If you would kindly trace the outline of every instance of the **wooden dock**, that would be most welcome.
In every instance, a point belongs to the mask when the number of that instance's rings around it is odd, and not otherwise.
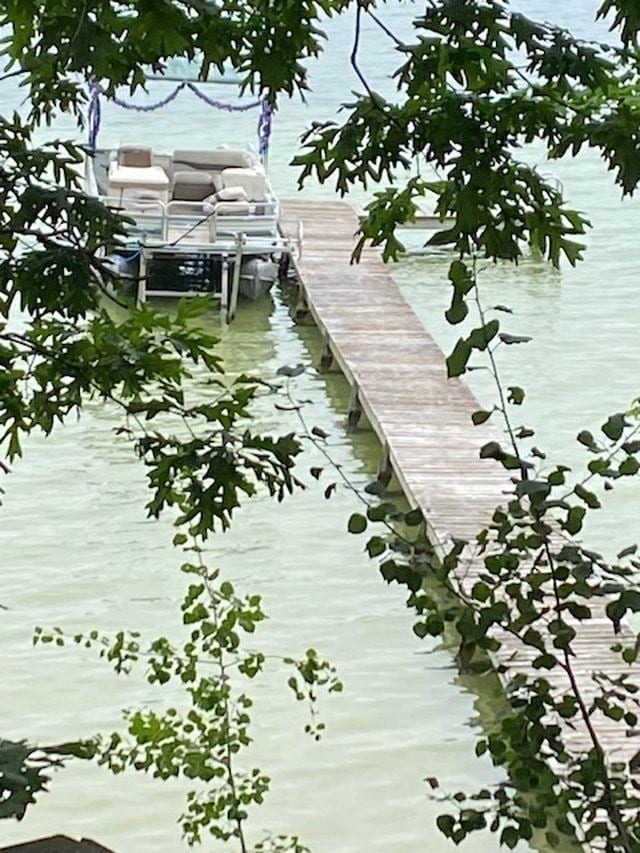
[[[358,266],[350,263],[359,219],[347,203],[315,203],[295,201],[283,204],[283,230],[294,233],[298,219],[304,224],[303,256],[295,262],[302,297],[323,337],[327,349],[351,385],[353,409],[361,409],[377,435],[390,464],[410,503],[423,511],[431,540],[444,546],[454,537],[472,538],[489,519],[509,482],[496,465],[479,460],[479,447],[496,436],[488,426],[474,427],[469,416],[479,407],[467,385],[459,379],[447,379],[444,356],[401,293],[377,251],[366,249]]]
[[[350,263],[359,221],[356,211],[346,203],[295,200],[282,203],[282,234],[296,236],[299,221],[304,225],[303,253],[295,262],[301,298],[325,339],[325,365],[332,361],[339,366],[352,388],[352,410],[356,416],[362,411],[378,436],[385,456],[411,505],[423,512],[431,541],[442,548],[454,537],[473,541],[512,485],[499,465],[479,458],[479,447],[496,436],[492,425],[472,426],[471,413],[480,407],[464,381],[447,379],[444,356],[403,296],[377,251],[366,249],[359,265]],[[614,641],[629,637],[614,637],[611,624],[603,612],[587,624],[578,626],[576,669],[586,698],[593,695],[592,672],[605,671],[612,677],[630,670],[609,648]],[[630,760],[640,748],[640,740],[626,738],[622,727],[607,719],[597,719],[605,748],[611,760]],[[502,637],[503,645],[494,663],[533,674],[530,654],[510,637]],[[579,748],[590,745],[586,732],[577,727],[575,731],[567,729],[567,741]],[[546,676],[566,691],[566,676],[556,669]],[[464,566],[466,581],[483,568],[479,560]]]

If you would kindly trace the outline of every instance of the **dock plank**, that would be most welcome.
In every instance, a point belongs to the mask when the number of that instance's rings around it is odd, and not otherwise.
[[[411,504],[422,509],[430,536],[444,548],[455,537],[472,538],[487,522],[511,485],[505,472],[479,458],[479,447],[496,436],[492,425],[472,426],[471,413],[480,407],[464,381],[447,379],[444,355],[402,295],[377,250],[365,249],[360,265],[350,263],[359,221],[356,213],[347,203],[294,200],[282,204],[281,230],[285,236],[295,237],[300,221],[304,230],[303,253],[294,263],[305,302],[335,360],[356,392],[362,409],[388,455],[397,478]],[[629,668],[609,648],[615,640],[610,622],[603,615],[586,625],[578,625],[575,667],[586,695],[592,694],[593,672],[605,670],[610,677],[629,673]],[[611,720],[598,719],[598,728],[609,756],[629,761],[639,749],[639,741],[623,737],[621,727]],[[530,652],[505,636],[495,664],[507,664],[512,670],[533,674]],[[591,745],[586,732],[578,725],[575,731],[567,730],[567,739],[580,750]],[[466,580],[473,579],[483,567],[478,561],[465,566]],[[551,681],[565,676],[551,672]]]

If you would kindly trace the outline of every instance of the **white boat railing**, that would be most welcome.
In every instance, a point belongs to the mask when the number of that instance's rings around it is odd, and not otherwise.
[[[215,243],[219,236],[233,238],[241,232],[249,236],[255,235],[276,234],[279,215],[278,201],[270,200],[263,202],[221,201],[214,204],[206,202],[172,201],[166,203],[158,199],[140,199],[116,196],[101,196],[101,202],[135,221],[135,230],[132,236],[156,239],[162,244],[178,243],[201,226],[207,226],[208,233],[207,243]]]
[[[166,206],[161,200],[124,198],[117,196],[100,196],[100,201],[107,207],[124,216],[134,220],[137,231],[145,235],[154,234],[164,240],[167,228],[166,221],[167,217]]]

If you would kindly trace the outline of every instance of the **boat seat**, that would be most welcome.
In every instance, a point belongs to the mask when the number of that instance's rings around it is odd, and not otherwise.
[[[122,146],[118,152],[118,162],[120,166],[140,168],[147,168],[153,166],[153,156],[151,148],[128,146]]]
[[[172,196],[173,200],[184,201],[201,201],[216,192],[217,189],[221,189],[221,181],[219,177],[210,172],[204,171],[178,171],[174,172],[173,181]]]
[[[109,195],[120,195],[127,197],[138,195],[142,190],[146,194],[156,198],[164,203],[168,201],[170,182],[169,177],[163,169],[156,166],[138,167],[123,165],[117,162],[111,162],[109,170]]]
[[[241,187],[245,190],[248,200],[252,202],[262,202],[266,201],[268,197],[266,176],[261,172],[251,168],[227,168],[222,173],[222,182],[224,188]]]
[[[220,172],[228,167],[243,168],[254,167],[257,163],[255,156],[246,150],[223,147],[209,150],[175,150],[172,160],[174,172],[179,171],[201,171]]]
[[[218,190],[215,194],[215,201],[222,202],[229,202],[248,201],[248,196],[243,186],[235,186],[233,187],[225,187]]]
[[[215,206],[215,214],[219,216],[249,216],[251,212],[251,207],[249,202],[238,201],[234,202],[228,202],[220,201]]]

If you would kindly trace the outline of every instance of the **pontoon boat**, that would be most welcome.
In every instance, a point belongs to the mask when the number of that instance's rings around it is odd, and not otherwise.
[[[209,150],[177,150],[171,156],[158,154],[145,147],[122,147],[117,150],[96,150],[90,158],[87,176],[89,192],[98,196],[108,205],[134,220],[127,243],[110,256],[112,263],[136,291],[138,300],[163,296],[178,297],[212,292],[220,295],[222,307],[232,316],[235,312],[239,293],[254,300],[268,290],[276,279],[279,258],[291,248],[278,234],[279,207],[262,164],[253,152],[236,148],[220,147]]]

